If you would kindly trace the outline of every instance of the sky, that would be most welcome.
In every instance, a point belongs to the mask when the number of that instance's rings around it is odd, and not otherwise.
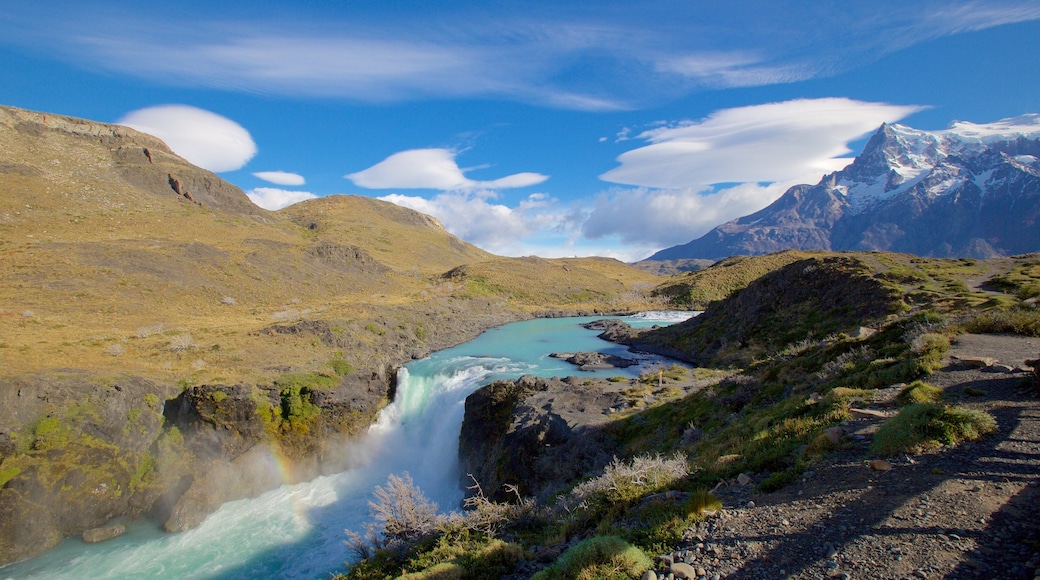
[[[632,262],[701,236],[717,225],[764,208],[794,184],[815,182],[848,164],[882,123],[900,123],[924,130],[941,130],[956,120],[983,123],[1040,111],[1040,3],[1035,0],[801,1],[776,2],[612,1],[274,1],[172,2],[0,0],[0,104],[126,125],[162,138],[177,154],[242,188],[255,203],[269,210],[332,193],[376,197],[435,216],[454,234],[497,255],[554,257],[600,255]]]

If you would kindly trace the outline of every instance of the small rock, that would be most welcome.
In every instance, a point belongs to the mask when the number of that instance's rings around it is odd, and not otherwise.
[[[842,437],[845,433],[841,427],[834,426],[824,430],[824,434],[832,445],[837,445],[840,441]]]
[[[746,473],[742,473],[737,476],[737,480],[738,484],[742,486],[746,486],[750,484],[752,480]]]
[[[641,580],[658,580],[657,574],[652,570],[648,570],[641,575]]]
[[[125,534],[125,527],[120,524],[116,525],[92,529],[85,531],[82,535],[83,541],[87,543],[97,543],[106,541]]]
[[[749,508],[753,508],[757,506],[756,505],[754,501],[748,501],[745,505],[745,507]]]
[[[887,471],[892,469],[893,467],[891,463],[885,460],[876,459],[870,461],[869,465],[872,470],[879,471]]]
[[[950,357],[955,358],[969,368],[981,369],[992,366],[998,362],[997,359],[986,357],[974,357],[971,356],[967,357]]]
[[[676,562],[671,565],[670,570],[677,578],[683,578],[691,580],[696,579],[698,576],[694,567],[688,564],[680,562]]]
[[[849,412],[853,418],[866,419],[881,419],[888,418],[890,414],[883,411],[871,409],[866,409],[850,408]]]

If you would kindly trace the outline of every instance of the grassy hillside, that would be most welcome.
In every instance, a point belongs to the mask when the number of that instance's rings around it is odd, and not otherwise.
[[[328,320],[360,345],[382,342],[374,328],[393,324],[393,318],[418,318],[422,310],[466,309],[448,304],[453,301],[489,300],[516,319],[555,309],[592,310],[639,307],[656,277],[615,261],[508,259],[494,256],[452,236],[431,217],[367,197],[336,196],[308,201],[274,213],[255,207],[238,189],[175,156],[158,140],[125,128],[7,108],[0,109],[0,245],[4,263],[0,276],[0,375],[18,375],[62,367],[89,369],[99,373],[133,373],[163,381],[261,380],[271,375],[267,367],[315,368],[334,355],[334,349],[273,339],[257,331],[273,324],[303,320]],[[463,264],[470,269],[463,282],[445,274]]]
[[[725,259],[701,270],[674,275],[655,289],[652,294],[665,298],[674,306],[702,310],[712,303],[725,299],[751,282],[766,273],[787,264],[808,257],[811,253],[795,250],[755,257],[738,256]]]
[[[519,489],[538,488],[536,469],[527,471],[526,480],[504,488],[513,503],[496,503],[488,488],[469,500],[470,511],[441,520],[431,517],[420,534],[412,521],[392,520],[394,534],[354,536],[352,544],[366,559],[340,577],[358,579],[438,576],[475,577],[485,570],[538,572],[538,577],[636,577],[650,565],[639,561],[708,539],[690,540],[690,529],[703,530],[704,512],[722,505],[708,490],[721,488],[728,494],[775,491],[826,465],[829,454],[858,452],[860,447],[845,437],[854,409],[892,404],[902,408],[880,424],[866,457],[912,454],[922,449],[946,451],[958,443],[985,436],[997,428],[992,415],[954,403],[986,394],[976,388],[946,389],[953,400],[937,400],[938,389],[923,382],[944,366],[952,341],[963,332],[997,332],[1040,336],[1040,310],[1036,309],[1037,254],[989,261],[936,259],[885,253],[787,253],[759,258],[726,260],[695,275],[677,276],[662,287],[685,284],[680,303],[689,295],[714,296],[701,316],[664,329],[636,331],[635,344],[700,363],[694,371],[676,365],[634,380],[583,381],[584,392],[631,392],[633,403],[602,410],[611,418],[600,424],[581,426],[583,435],[552,444],[581,450],[580,457],[615,457],[544,503],[516,496]],[[495,400],[493,421],[512,429],[549,420],[551,409],[532,414],[531,402],[511,403]],[[492,400],[502,393],[523,395],[523,380],[497,383],[472,396]],[[376,508],[407,504],[420,490],[402,487],[377,500]],[[551,472],[550,451],[532,444],[523,460]],[[483,459],[498,470],[509,463],[515,447]],[[995,373],[978,373],[999,382],[1014,381]],[[849,476],[844,470],[829,470],[825,478]],[[581,411],[598,411],[592,396]],[[627,565],[616,559],[620,553],[633,554]],[[593,550],[602,543],[613,547],[607,552]],[[374,550],[373,540],[383,540],[383,550]]]

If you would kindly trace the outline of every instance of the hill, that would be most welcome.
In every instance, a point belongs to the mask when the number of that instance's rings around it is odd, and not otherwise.
[[[816,185],[796,185],[765,209],[721,225],[694,241],[660,251],[647,259],[651,263],[684,259],[720,259],[735,255],[758,255],[790,249],[811,250],[891,251],[925,256],[986,258],[1040,251],[1040,234],[1034,224],[1040,215],[1040,115],[1033,114],[982,125],[960,122],[943,131],[923,131],[896,124],[882,126],[869,140],[860,155],[845,169],[825,176]]]
[[[633,379],[521,379],[491,383],[467,397],[459,459],[473,478],[469,512],[441,521],[423,521],[425,532],[404,541],[419,522],[396,520],[387,545],[342,576],[355,579],[443,573],[461,577],[493,569],[511,578],[602,577],[668,577],[935,577],[1030,577],[1040,564],[1035,525],[1040,467],[1036,362],[1040,333],[1038,254],[989,260],[922,258],[901,253],[788,253],[723,262],[687,278],[685,295],[715,295],[702,315],[669,327],[636,331],[617,320],[597,321],[605,337],[695,363],[695,369],[676,365]],[[418,490],[398,488],[400,506]]]
[[[451,235],[433,218],[384,202],[361,197],[329,196],[272,212],[254,206],[240,189],[174,155],[163,142],[129,128],[0,106],[0,424],[0,563],[27,557],[114,519],[158,513],[171,531],[191,527],[224,501],[342,467],[330,450],[368,425],[392,392],[396,368],[405,361],[471,338],[486,328],[514,320],[564,313],[625,311],[644,307],[658,277],[613,260],[547,260],[496,257]],[[258,455],[275,454],[287,467],[287,475],[262,471]]]

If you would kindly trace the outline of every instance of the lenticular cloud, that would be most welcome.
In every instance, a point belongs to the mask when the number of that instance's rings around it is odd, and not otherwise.
[[[620,165],[600,176],[605,181],[638,186],[675,189],[721,183],[778,182],[809,175],[819,175],[838,170],[851,161],[848,143],[878,128],[882,123],[895,121],[922,109],[917,107],[864,102],[841,98],[797,100],[721,110],[702,120],[647,131],[638,136],[650,144],[627,152],[618,157]]]
[[[257,153],[257,148],[249,132],[236,122],[212,112],[185,105],[161,105],[137,110],[129,113],[116,122],[154,136],[164,141],[173,151],[193,164],[214,172],[222,172],[240,169]]]
[[[524,172],[489,181],[477,181],[467,178],[455,160],[456,152],[451,150],[438,148],[408,150],[396,153],[367,169],[344,176],[358,186],[370,189],[388,189],[392,188],[413,189],[433,189],[445,191],[456,190],[471,190],[479,188],[503,189],[524,187],[544,182],[549,176],[531,172]]]

